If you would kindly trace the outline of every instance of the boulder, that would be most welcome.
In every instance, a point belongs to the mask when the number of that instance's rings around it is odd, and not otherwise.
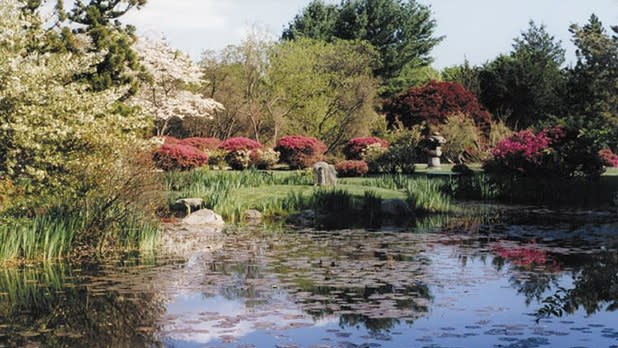
[[[217,214],[213,211],[209,209],[202,209],[194,212],[189,215],[182,220],[184,224],[189,225],[196,225],[205,226],[203,225],[212,226],[223,226],[224,222],[221,216]]]
[[[181,211],[187,213],[194,212],[201,209],[204,203],[203,199],[199,198],[184,198],[182,199],[178,199],[171,208],[174,211]]]
[[[401,199],[389,199],[382,201],[381,208],[381,214],[388,216],[409,216],[413,215],[413,212],[405,201]]]
[[[333,186],[336,185],[337,179],[335,167],[325,162],[318,162],[313,165],[313,175],[314,185],[321,186],[325,185],[329,185]]]
[[[298,213],[292,214],[286,219],[286,223],[299,227],[307,227],[314,226],[316,219],[315,212],[312,210],[305,210]]]
[[[252,209],[245,211],[243,218],[244,222],[250,225],[255,225],[259,224],[263,221],[263,217],[262,213],[256,210]]]

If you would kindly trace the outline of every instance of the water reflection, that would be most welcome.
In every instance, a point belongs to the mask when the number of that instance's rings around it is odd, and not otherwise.
[[[438,227],[427,221],[409,230],[364,231],[360,230],[328,231],[249,231],[241,229],[228,231],[221,248],[210,253],[195,253],[186,260],[160,258],[155,262],[108,262],[97,265],[50,265],[34,267],[6,268],[0,271],[0,345],[21,346],[29,344],[47,346],[190,346],[198,344],[272,346],[286,340],[309,344],[324,343],[332,347],[344,341],[391,346],[415,346],[423,342],[439,345],[456,345],[531,344],[540,336],[556,346],[564,333],[574,332],[572,325],[598,325],[594,318],[618,318],[607,314],[618,308],[618,226],[614,223],[572,225],[562,222],[550,225],[513,223],[515,219],[508,215],[500,222],[495,215],[485,214],[437,218]],[[592,334],[589,342],[607,343],[601,340],[618,340],[618,332],[599,326],[599,333],[591,330],[576,331],[576,335]],[[534,323],[537,318],[548,321],[541,327]],[[572,320],[550,321],[558,316]]]

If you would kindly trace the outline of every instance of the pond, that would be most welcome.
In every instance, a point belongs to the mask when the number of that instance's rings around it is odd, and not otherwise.
[[[275,230],[232,228],[212,243],[213,252],[193,254],[185,258],[155,257],[130,258],[88,264],[53,264],[0,269],[0,346],[167,347],[582,347],[618,347],[618,227],[617,214],[590,212],[549,212],[542,209],[524,208],[459,217],[440,217],[408,227],[392,227],[375,230],[320,231],[283,229]]]

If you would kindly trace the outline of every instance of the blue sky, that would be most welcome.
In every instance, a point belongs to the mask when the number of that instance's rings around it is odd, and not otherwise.
[[[584,24],[592,12],[596,13],[607,27],[618,24],[618,0],[420,0],[421,3],[430,5],[438,24],[436,34],[447,36],[432,53],[435,58],[434,67],[439,68],[460,63],[466,58],[473,64],[481,64],[501,53],[509,52],[514,38],[527,28],[529,19],[546,25],[549,32],[561,40],[568,53],[568,60],[573,61],[574,49],[571,43],[568,28],[573,23]],[[218,50],[230,44],[237,44],[246,33],[255,25],[265,29],[276,39],[286,25],[310,0],[150,0],[144,9],[129,13],[123,21],[137,25],[140,30],[149,35],[163,33],[173,46],[188,53],[195,59],[199,59],[201,52],[206,49]]]

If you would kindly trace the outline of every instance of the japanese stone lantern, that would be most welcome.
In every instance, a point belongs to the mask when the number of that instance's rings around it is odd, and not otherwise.
[[[441,147],[442,144],[446,143],[446,139],[437,132],[433,132],[431,136],[427,137],[425,140],[425,150],[428,156],[427,163],[428,168],[440,168],[441,166],[440,158],[442,154]]]

